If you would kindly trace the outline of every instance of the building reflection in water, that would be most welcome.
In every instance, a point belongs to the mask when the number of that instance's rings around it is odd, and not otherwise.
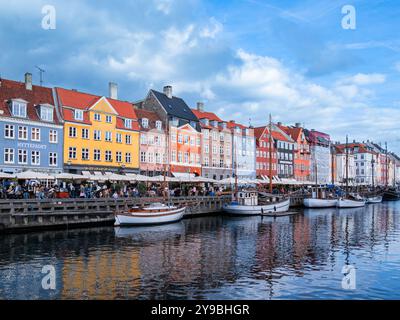
[[[398,241],[399,223],[398,206],[387,203],[355,209],[341,209],[307,210],[295,216],[273,218],[249,217],[209,217],[190,219],[174,224],[151,227],[119,228],[107,227],[82,230],[56,231],[18,235],[8,235],[0,237],[0,298],[16,298],[109,299],[173,299],[235,298],[239,294],[238,283],[244,288],[256,286],[261,298],[279,298],[283,283],[289,279],[306,277],[320,271],[331,272],[341,268],[343,264],[356,264],[359,255],[373,259],[375,255],[382,254],[378,247],[388,251],[392,242]],[[42,264],[55,264],[57,272],[57,290],[49,294],[39,288],[40,270]],[[32,283],[32,274],[38,275]]]

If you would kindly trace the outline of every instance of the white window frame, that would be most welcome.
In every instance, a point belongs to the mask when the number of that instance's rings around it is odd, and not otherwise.
[[[155,125],[158,130],[162,130],[162,122],[158,120],[157,120],[155,124]]]
[[[81,158],[83,161],[87,161],[90,160],[90,152],[89,148],[82,148],[81,151]]]
[[[100,123],[101,119],[101,114],[97,113],[94,113],[94,119],[95,121],[99,121]]]
[[[41,140],[41,130],[40,128],[32,127],[31,130],[31,140],[34,141],[40,142]],[[34,139],[34,133],[35,131],[38,136],[39,137]]]
[[[122,134],[120,133],[116,133],[116,143],[122,143]]]
[[[79,110],[75,109],[74,112],[74,119],[79,121],[83,121],[83,110]]]
[[[120,151],[116,151],[116,162],[118,163],[122,163],[122,152]]]
[[[31,165],[36,166],[40,166],[40,155],[41,155],[40,151],[36,150],[32,150],[31,153]],[[35,158],[38,161],[34,161]]]
[[[49,152],[49,166],[51,166],[56,167],[58,164],[58,156],[57,152]],[[50,162],[54,161],[53,162],[53,163]]]
[[[68,159],[75,160],[76,160],[76,147],[69,147],[68,152]],[[72,158],[71,154],[74,155]]]
[[[94,130],[93,133],[93,140],[96,141],[101,141],[101,130]],[[97,138],[96,136],[97,134]]]
[[[132,120],[130,119],[124,119],[124,124],[125,128],[127,128],[131,129],[132,127]]]
[[[131,161],[131,153],[130,152],[126,152],[125,155],[125,162],[127,163],[131,163],[132,159]]]
[[[82,139],[88,140],[90,136],[90,132],[88,128],[83,128],[82,127],[81,132]],[[85,133],[87,134],[84,134]]]
[[[4,126],[4,138],[7,139],[14,139],[15,137],[15,127],[14,125],[6,124]],[[10,135],[6,135],[7,131],[9,134]],[[13,134],[10,134],[11,133]]]
[[[26,126],[18,126],[18,140],[28,140],[28,127]],[[24,133],[25,137],[25,138],[20,136],[20,133]]]
[[[125,142],[126,144],[131,145],[132,143],[131,135],[128,135],[128,133],[125,137]]]
[[[23,102],[19,101],[13,101],[12,104],[12,112],[13,116],[22,118],[26,118],[27,116],[27,104]]]
[[[110,131],[106,131],[105,134],[105,141],[108,142],[112,142],[112,132]]]
[[[53,129],[49,130],[49,143],[58,143],[58,131]],[[52,135],[55,139],[53,141],[52,139]]]
[[[101,150],[99,149],[94,149],[93,157],[94,161],[101,161]]]
[[[49,107],[40,106],[40,116],[41,120],[49,122],[53,122],[54,116],[54,112],[53,108]]]
[[[4,163],[7,164],[13,164],[15,161],[15,150],[12,148],[4,148]],[[7,161],[6,159],[7,157]]]
[[[106,115],[106,123],[112,123],[112,116],[110,115]]]
[[[144,128],[148,128],[149,124],[149,120],[147,118],[143,118],[142,121],[142,125]]]
[[[17,158],[18,164],[28,164],[28,154],[26,149],[18,149],[18,156],[17,154],[18,160]],[[25,159],[25,161],[20,161],[20,156],[23,152],[24,153]]]

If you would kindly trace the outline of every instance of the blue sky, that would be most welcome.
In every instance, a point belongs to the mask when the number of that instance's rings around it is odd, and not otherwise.
[[[119,84],[119,98],[132,101],[142,99],[150,88],[161,90],[164,85],[171,84],[175,94],[181,96],[193,107],[197,101],[204,101],[207,109],[216,112],[225,120],[234,119],[244,124],[263,125],[271,111],[274,120],[289,124],[300,122],[307,127],[329,132],[334,140],[343,140],[347,133],[351,139],[387,142],[392,150],[400,152],[399,130],[400,126],[400,55],[400,4],[394,0],[348,1],[322,0],[284,1],[242,0],[224,1],[176,0],[100,1],[0,0],[0,73],[3,78],[22,80],[25,72],[32,72],[37,84],[39,79],[35,64],[45,69],[45,85],[72,88],[107,96],[109,80]],[[56,8],[56,30],[41,29],[42,6],[50,4]],[[342,29],[342,7],[347,4],[353,5],[356,10],[356,30]]]

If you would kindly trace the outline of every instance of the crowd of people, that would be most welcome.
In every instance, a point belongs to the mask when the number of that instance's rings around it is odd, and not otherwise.
[[[166,187],[161,184],[146,184],[142,183],[130,184],[118,184],[106,183],[102,184],[96,183],[85,183],[81,184],[70,182],[63,182],[59,185],[56,184],[50,185],[43,184],[39,181],[26,181],[4,180],[0,182],[0,195],[1,199],[29,199],[74,198],[111,198],[142,197],[155,197],[168,196],[172,197],[187,196],[214,196],[228,190],[226,187],[220,186],[215,187],[211,185],[197,185],[180,184],[175,186],[172,184],[171,188]]]

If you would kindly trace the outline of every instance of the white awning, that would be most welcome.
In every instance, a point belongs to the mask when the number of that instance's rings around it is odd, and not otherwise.
[[[15,174],[13,175],[7,173],[1,172],[0,173],[0,178],[3,179],[8,179],[15,178]]]
[[[54,177],[44,173],[38,172],[36,172],[28,170],[29,171],[26,171],[18,173],[15,175],[17,179],[28,180],[34,179],[39,180],[53,180],[54,178]]]

